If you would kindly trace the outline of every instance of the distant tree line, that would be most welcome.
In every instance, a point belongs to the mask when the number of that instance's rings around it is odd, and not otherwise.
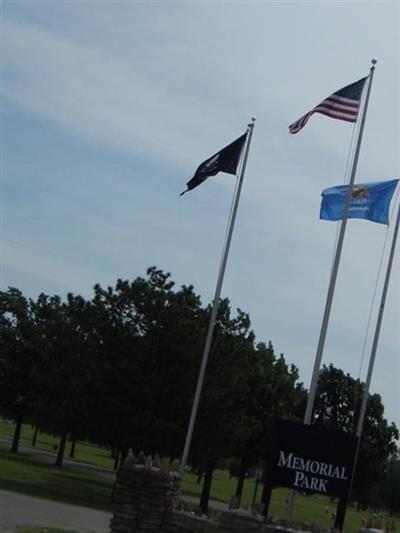
[[[118,280],[114,288],[95,285],[91,300],[70,293],[64,302],[59,296],[40,294],[36,300],[28,299],[16,287],[0,293],[0,414],[16,423],[11,451],[18,452],[22,423],[27,422],[38,429],[59,436],[56,464],[61,467],[67,441],[87,440],[112,449],[117,462],[126,456],[128,449],[177,457],[181,454],[193,399],[211,307],[203,306],[192,285],[176,288],[169,274],[151,266],[145,278],[139,277],[131,282]],[[228,298],[220,302],[212,348],[191,449],[190,466],[204,478],[200,505],[207,510],[213,471],[219,465],[230,460],[237,462],[237,496],[240,500],[246,473],[266,458],[273,421],[282,418],[301,421],[305,410],[306,393],[296,367],[287,363],[283,355],[276,355],[272,344],[256,343],[248,314],[238,309],[233,315]],[[398,499],[389,504],[390,486],[395,478],[399,490],[399,462],[396,448],[397,428],[386,421],[380,396],[370,395],[353,496],[364,506],[378,500],[399,510]],[[362,383],[330,365],[321,371],[314,416],[315,423],[324,427],[354,432],[362,394]]]

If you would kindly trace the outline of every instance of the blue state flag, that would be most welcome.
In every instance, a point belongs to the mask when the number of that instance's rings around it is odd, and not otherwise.
[[[355,218],[364,219],[383,224],[388,224],[388,214],[391,200],[399,179],[394,179],[388,181],[354,185],[352,195],[352,201],[349,211],[348,218]],[[320,212],[320,219],[333,221],[342,220],[348,191],[348,185],[342,185],[333,187],[326,189],[322,192],[322,200]]]

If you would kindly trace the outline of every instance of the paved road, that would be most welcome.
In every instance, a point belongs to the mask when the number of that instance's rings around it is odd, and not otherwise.
[[[0,490],[0,533],[7,533],[12,532],[16,526],[21,526],[26,525],[70,529],[85,533],[91,532],[96,533],[108,533],[111,513],[95,510],[83,507],[46,500],[8,491]]]

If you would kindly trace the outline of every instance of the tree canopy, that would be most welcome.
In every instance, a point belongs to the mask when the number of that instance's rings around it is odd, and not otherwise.
[[[369,394],[358,460],[353,488],[353,497],[359,501],[361,505],[366,506],[371,503],[376,496],[377,488],[386,475],[389,458],[396,452],[396,441],[399,437],[399,433],[394,423],[390,424],[384,417],[384,407],[379,394]],[[320,373],[314,410],[314,423],[327,429],[336,429],[354,434],[358,420],[363,392],[363,383],[331,365],[323,367]]]
[[[17,451],[22,421],[26,421],[61,437],[57,460],[61,465],[67,435],[73,439],[84,439],[120,450],[123,456],[129,449],[179,457],[182,451],[191,410],[212,305],[204,305],[192,285],[176,287],[169,274],[151,266],[144,277],[138,277],[132,281],[118,280],[113,287],[94,286],[92,299],[69,293],[64,302],[59,296],[40,294],[36,300],[28,299],[15,287],[0,293],[0,413],[17,423],[12,450]],[[245,470],[265,459],[274,420],[283,418],[301,421],[305,409],[306,391],[299,379],[298,369],[287,362],[283,354],[276,355],[272,343],[256,342],[249,315],[241,309],[232,311],[229,299],[225,298],[220,303],[191,451],[190,462],[206,472],[202,503],[206,510],[213,469],[222,460],[237,458],[241,465],[237,492],[240,498]],[[379,395],[370,395],[354,490],[358,500],[367,503],[372,493],[365,488],[373,486],[376,493],[386,491],[380,484],[386,471],[396,475],[397,463],[393,463],[396,449],[397,428],[384,418],[384,408]],[[354,432],[364,385],[331,365],[321,370],[314,413],[314,423],[329,428]]]

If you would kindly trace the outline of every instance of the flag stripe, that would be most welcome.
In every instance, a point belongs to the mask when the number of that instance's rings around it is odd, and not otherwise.
[[[324,110],[340,113],[341,113],[346,116],[348,115],[355,118],[357,117],[357,110],[348,110],[348,109],[330,105],[331,104],[321,104],[321,105],[316,108],[315,108],[314,112],[318,112]]]
[[[340,109],[348,110],[350,112],[356,113],[358,109],[358,105],[354,106],[351,106],[347,104],[336,102],[330,99],[328,99],[318,104],[320,105],[315,107],[318,107],[323,105],[325,106],[329,106],[334,107]]]
[[[319,110],[318,112],[326,116],[333,118],[339,119],[343,121],[352,122],[356,122],[356,116],[354,117],[349,116],[349,115],[338,112],[336,112],[329,110]]]
[[[352,100],[345,98],[339,97],[332,95],[325,100],[328,101],[332,101],[338,104],[341,104],[347,107],[359,108],[359,104],[354,102],[354,100]]]
[[[362,93],[367,77],[345,87],[334,93],[324,100],[309,112],[289,126],[289,132],[293,134],[301,130],[306,124],[311,116],[315,113],[319,113],[327,116],[333,118],[349,122],[356,122],[357,120]]]

